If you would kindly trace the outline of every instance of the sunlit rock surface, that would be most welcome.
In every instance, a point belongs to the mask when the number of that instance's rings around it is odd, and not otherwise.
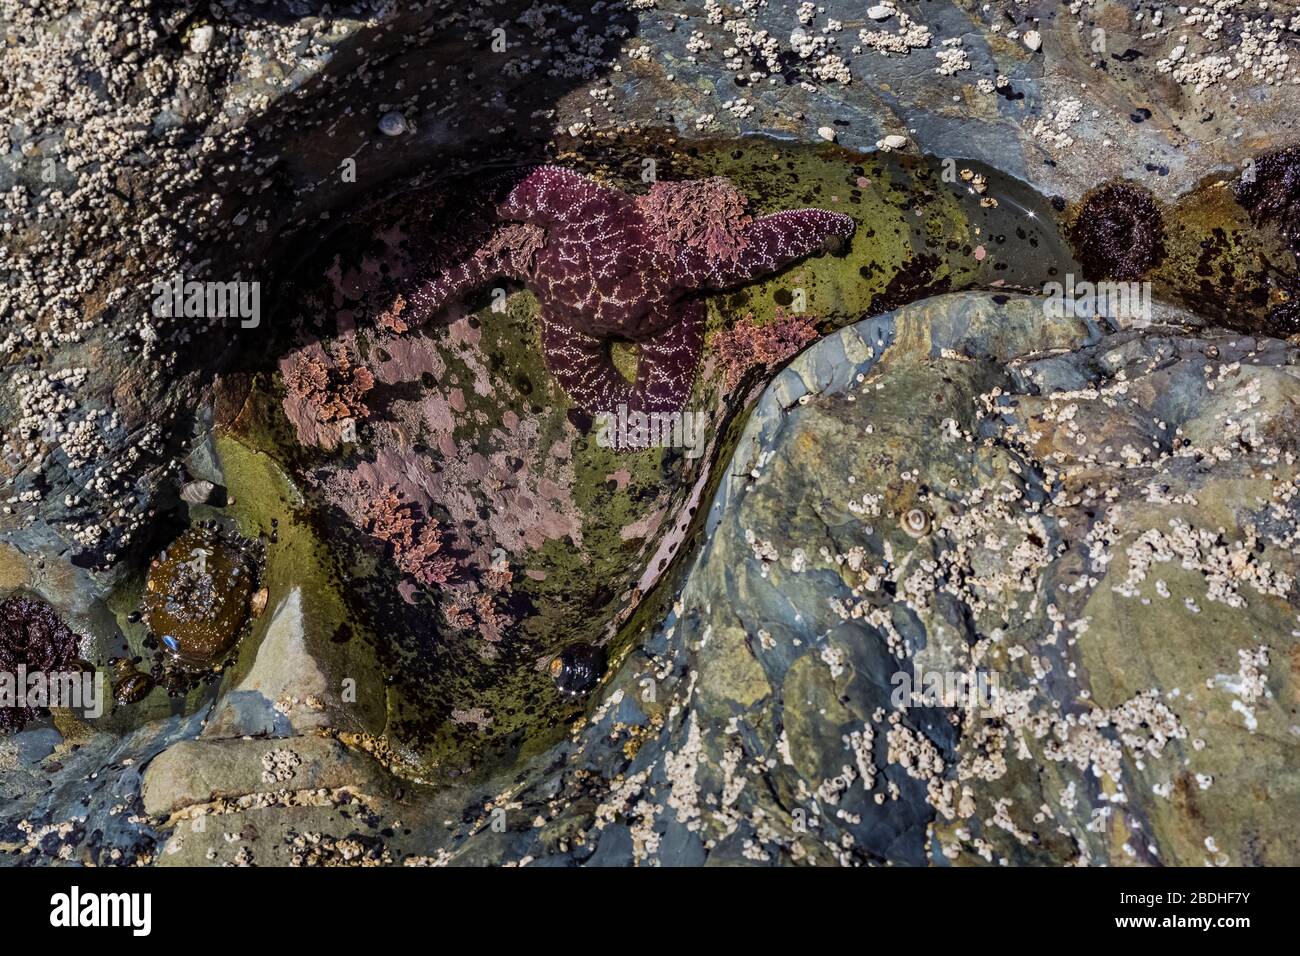
[[[1189,316],[1162,312],[1157,327],[1105,336],[1082,322],[1045,319],[1039,301],[953,295],[848,328],[801,355],[760,400],[710,516],[710,538],[691,567],[674,616],[623,667],[572,754],[567,784],[579,791],[595,769],[603,783],[528,839],[481,832],[464,843],[463,858],[480,862],[512,845],[544,859],[565,828],[583,830],[591,862],[809,861],[896,862],[1284,863],[1296,860],[1296,783],[1283,770],[1296,751],[1294,423],[1295,351],[1281,342],[1198,331]],[[997,683],[990,707],[896,707],[894,674],[968,672],[973,666]],[[913,507],[933,516],[930,533],[916,540],[898,522]]]
[[[0,592],[35,590],[87,638],[78,651],[95,665],[140,648],[139,600],[147,558],[193,521],[220,518],[269,543],[269,605],[221,682],[173,702],[159,690],[90,724],[61,711],[0,740],[0,862],[413,862],[1295,862],[1293,643],[1290,347],[1274,339],[1188,327],[1115,333],[1045,318],[1016,296],[1076,268],[1057,232],[1077,218],[1090,189],[1126,178],[1151,191],[1164,219],[1168,255],[1150,275],[1157,297],[1263,336],[1294,262],[1272,227],[1255,228],[1233,197],[1250,158],[1295,142],[1296,64],[1274,55],[1296,32],[1289,11],[1241,5],[1202,23],[1117,0],[1017,3],[1015,13],[938,1],[876,19],[835,0],[800,17],[798,4],[770,3],[749,14],[679,5],[493,4],[213,5],[212,12],[88,1],[39,7],[0,0],[0,17],[27,40],[1,49],[0,464]],[[336,529],[303,498],[304,475],[276,457],[264,399],[292,348],[282,282],[375,202],[399,205],[410,179],[435,189],[487,168],[560,161],[634,190],[649,182],[728,174],[764,211],[816,204],[860,219],[850,251],[710,303],[710,337],[805,294],[824,338],[773,384],[747,426],[743,413],[764,375],[722,398],[709,356],[695,397],[722,425],[710,452],[665,474],[656,464],[565,474],[586,452],[543,370],[527,365],[535,316],[522,296],[485,331],[472,325],[474,303],[410,354],[376,355],[393,429],[442,414],[437,463],[474,464],[479,442],[501,432],[527,451],[529,480],[560,504],[533,513],[469,466],[436,490],[472,528],[498,532],[552,583],[517,578],[515,594],[583,595],[568,614],[522,614],[537,632],[506,656],[513,685],[482,663],[485,638],[460,643],[451,658],[419,654],[424,631],[384,661],[374,651],[398,615],[439,620],[383,552],[340,561]],[[983,667],[1007,694],[1000,716],[915,708],[893,725],[890,676],[915,665],[928,673]],[[152,283],[176,278],[261,281],[261,325],[157,315]],[[554,697],[546,656],[569,641],[617,633],[609,676],[590,698]],[[456,430],[453,383],[422,380],[445,366],[489,387]],[[245,489],[227,511],[178,497],[193,479]],[[524,383],[549,401],[512,424],[489,398],[520,403]],[[493,543],[465,535],[475,573],[493,573]],[[928,294],[977,288],[986,294],[894,310]],[[143,814],[142,773],[168,798]],[[381,621],[357,626],[357,603],[382,610]]]

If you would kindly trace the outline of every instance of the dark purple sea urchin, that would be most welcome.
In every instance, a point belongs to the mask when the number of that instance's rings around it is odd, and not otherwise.
[[[1165,255],[1162,217],[1150,191],[1126,182],[1100,187],[1085,198],[1069,231],[1069,237],[1086,279],[1090,281],[1113,280],[1129,281],[1140,279],[1161,262]]]
[[[1252,222],[1257,226],[1270,222],[1276,222],[1283,240],[1300,263],[1300,147],[1292,147],[1255,159],[1235,184],[1235,195],[1238,201],[1250,214]],[[1278,334],[1293,335],[1300,330],[1300,281],[1294,276],[1294,270],[1284,270],[1271,263],[1268,270],[1272,276],[1279,302],[1272,307],[1269,318]]]
[[[1272,221],[1278,222],[1284,239],[1292,251],[1300,255],[1300,146],[1266,155],[1252,162],[1247,171],[1236,181],[1235,194],[1238,202],[1250,212],[1252,220],[1257,224]]]
[[[79,639],[48,604],[38,600],[20,596],[13,596],[0,603],[0,672],[16,676],[20,665],[29,673],[40,671],[49,674],[78,670]],[[39,715],[41,708],[25,707],[0,707],[0,732],[20,730],[26,723]]]

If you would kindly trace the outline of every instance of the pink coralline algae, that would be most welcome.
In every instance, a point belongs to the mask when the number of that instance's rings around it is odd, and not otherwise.
[[[397,296],[389,308],[379,315],[377,320],[379,325],[383,328],[398,334],[408,331],[409,327],[403,316],[406,306],[405,297]]]
[[[386,488],[368,498],[363,505],[366,530],[375,538],[392,545],[395,564],[401,571],[425,586],[447,583],[455,573],[457,565],[454,559],[442,552],[444,541],[436,523],[419,521],[412,505],[402,501],[394,489]]]
[[[513,588],[513,574],[507,561],[503,558],[495,561],[483,574],[483,585],[487,590],[503,594],[510,594]]]
[[[480,633],[482,637],[490,642],[499,641],[508,627],[514,623],[514,618],[497,607],[495,598],[491,593],[481,592],[474,599],[474,611],[479,621]]]
[[[727,289],[775,271],[853,233],[854,223],[849,216],[816,209],[788,211],[755,218],[748,216],[745,197],[721,178],[657,185],[646,196],[633,197],[564,168],[541,166],[506,181],[492,195],[503,197],[486,211],[496,224],[487,241],[452,261],[433,261],[390,328],[422,321],[449,302],[501,277],[523,281],[541,303],[543,353],[548,368],[575,403],[589,414],[615,413],[621,404],[628,412],[665,413],[680,410],[688,399],[703,346],[704,308],[698,293]],[[637,380],[630,383],[616,368],[609,354],[610,341],[634,342],[639,350]]]
[[[463,590],[442,608],[444,618],[451,627],[461,630],[469,631],[476,628],[480,636],[490,644],[495,644],[503,638],[507,629],[515,623],[515,618],[497,605],[498,595],[492,591],[473,592],[468,590]]]
[[[292,353],[280,362],[287,393],[284,404],[286,414],[295,426],[300,442],[331,449],[355,432],[355,424],[369,415],[365,396],[374,386],[373,374],[363,365],[354,364],[346,348],[337,348],[331,358],[318,343],[313,343]]]
[[[815,321],[812,317],[800,315],[787,315],[778,309],[777,317],[769,323],[757,325],[752,313],[715,338],[715,348],[724,371],[726,389],[733,389],[749,369],[758,366],[770,367],[782,363],[818,337]]]
[[[638,207],[651,226],[656,250],[666,256],[673,256],[679,244],[702,249],[706,254],[734,264],[740,260],[749,243],[744,232],[753,219],[745,210],[749,200],[723,177],[711,177],[704,180],[672,183],[656,182],[647,195],[636,198]]]
[[[470,582],[452,589],[451,598],[442,608],[445,620],[453,628],[468,631],[476,628],[480,636],[491,645],[500,641],[509,627],[515,623],[515,618],[497,603],[512,592],[513,574],[503,553],[498,553],[491,565],[481,576],[479,590]]]

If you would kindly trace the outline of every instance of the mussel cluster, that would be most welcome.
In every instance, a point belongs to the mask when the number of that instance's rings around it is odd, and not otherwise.
[[[14,595],[0,602],[0,672],[16,680],[21,668],[27,674],[42,672],[47,675],[81,670],[88,666],[79,660],[80,639],[64,622],[50,605],[36,598]],[[26,723],[39,715],[43,708],[27,706],[0,706],[0,732],[21,730]]]

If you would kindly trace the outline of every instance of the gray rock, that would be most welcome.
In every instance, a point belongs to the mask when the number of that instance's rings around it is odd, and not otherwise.
[[[306,736],[280,739],[249,739],[214,741],[182,740],[151,761],[144,774],[142,792],[144,808],[150,814],[164,817],[189,808],[212,805],[215,812],[228,811],[231,804],[247,807],[272,805],[289,799],[282,795],[311,791],[347,791],[353,795],[384,796],[395,789],[390,778],[373,759],[346,748],[332,737]]]
[[[301,591],[295,587],[274,611],[251,668],[217,703],[204,731],[204,737],[225,737],[249,735],[286,736],[325,728],[331,724],[325,704],[331,697],[329,684],[320,664],[308,651],[305,638]]]

